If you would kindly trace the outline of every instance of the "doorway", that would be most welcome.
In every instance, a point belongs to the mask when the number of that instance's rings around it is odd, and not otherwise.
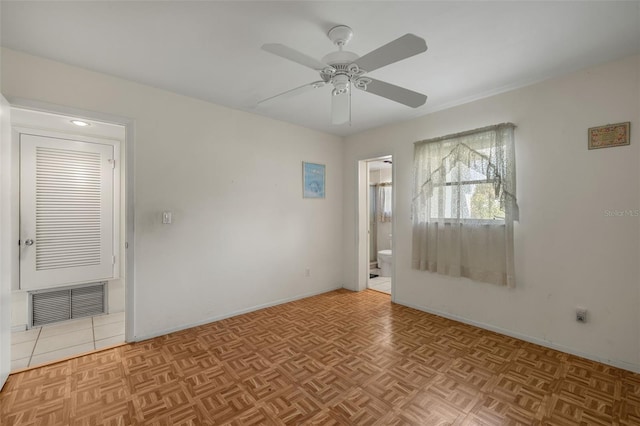
[[[125,339],[126,213],[125,155],[126,127],[121,125],[21,108],[12,108],[12,146],[16,155],[14,176],[17,183],[12,190],[18,193],[19,207],[15,226],[18,230],[17,279],[12,282],[11,308],[12,312],[11,371],[42,365],[124,343]]]
[[[391,295],[393,282],[393,252],[392,248],[393,234],[393,160],[391,155],[366,160],[366,191],[367,201],[366,205],[367,237],[367,288]]]

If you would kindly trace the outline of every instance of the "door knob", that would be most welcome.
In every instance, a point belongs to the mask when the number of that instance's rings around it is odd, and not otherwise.
[[[25,240],[25,244],[26,246],[30,246],[34,244],[34,240],[30,239],[26,239],[28,240]]]

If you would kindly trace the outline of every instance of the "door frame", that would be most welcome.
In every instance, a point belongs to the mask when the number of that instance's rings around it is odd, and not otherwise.
[[[11,173],[12,169],[10,105],[6,99],[0,93],[0,391],[4,385],[10,373],[11,367],[11,296],[12,254],[14,249],[10,232],[10,226],[12,222],[11,189]]]
[[[125,285],[125,342],[131,342],[136,340],[135,333],[135,248],[134,169],[135,121],[130,118],[73,108],[21,98],[8,98],[10,106],[33,111],[53,114],[123,126],[125,130],[125,136],[122,149],[125,156],[125,163],[122,168],[124,175],[125,207],[123,227],[125,239],[123,260]],[[19,229],[19,141],[12,137],[10,142],[12,159],[11,176],[12,181],[11,204],[12,220],[8,230],[3,229],[3,235],[11,235],[16,244],[12,245],[15,251],[11,253],[11,265],[12,289],[17,289],[19,282],[19,254],[17,245]]]
[[[356,250],[355,254],[356,282],[356,291],[361,291],[368,288],[370,248],[369,241],[370,236],[369,229],[369,177],[368,162],[389,157],[393,160],[394,154],[389,152],[380,154],[368,156],[357,160],[356,167],[356,186],[357,190],[356,205],[356,242],[355,246]],[[392,239],[391,243],[392,255],[391,292],[391,301],[395,303],[396,297],[396,280],[395,276],[396,266],[396,196],[397,191],[392,190],[392,219],[391,223],[392,231]],[[392,161],[392,182],[396,183],[396,170],[395,165]]]

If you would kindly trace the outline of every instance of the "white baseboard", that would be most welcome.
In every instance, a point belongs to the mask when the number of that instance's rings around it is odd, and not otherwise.
[[[11,332],[20,332],[25,331],[27,330],[27,326],[26,324],[22,324],[20,325],[16,325],[11,327]]]
[[[395,303],[435,315],[474,326],[538,345],[580,357],[612,366],[636,373],[640,373],[640,365],[635,364],[619,360],[605,358],[585,353],[563,345],[526,335],[516,332],[466,318],[456,315],[428,308],[403,301],[396,300]]]
[[[138,336],[134,336],[133,342],[137,342],[179,331],[221,320],[266,308],[294,301],[333,291],[344,288],[341,286],[336,287],[294,296],[289,298],[281,299],[254,306],[218,316],[212,317],[196,322],[182,325],[146,335]]]

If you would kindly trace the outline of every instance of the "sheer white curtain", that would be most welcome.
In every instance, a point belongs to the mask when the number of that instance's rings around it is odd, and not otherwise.
[[[377,209],[377,219],[379,223],[391,222],[392,216],[392,188],[391,184],[384,183],[377,185],[377,201],[376,205]]]
[[[516,197],[514,139],[514,124],[506,123],[471,131],[414,143],[414,195],[412,209],[413,229],[412,268],[458,277],[466,277],[476,281],[486,282],[513,287],[515,283],[513,247],[513,222],[519,218]]]

